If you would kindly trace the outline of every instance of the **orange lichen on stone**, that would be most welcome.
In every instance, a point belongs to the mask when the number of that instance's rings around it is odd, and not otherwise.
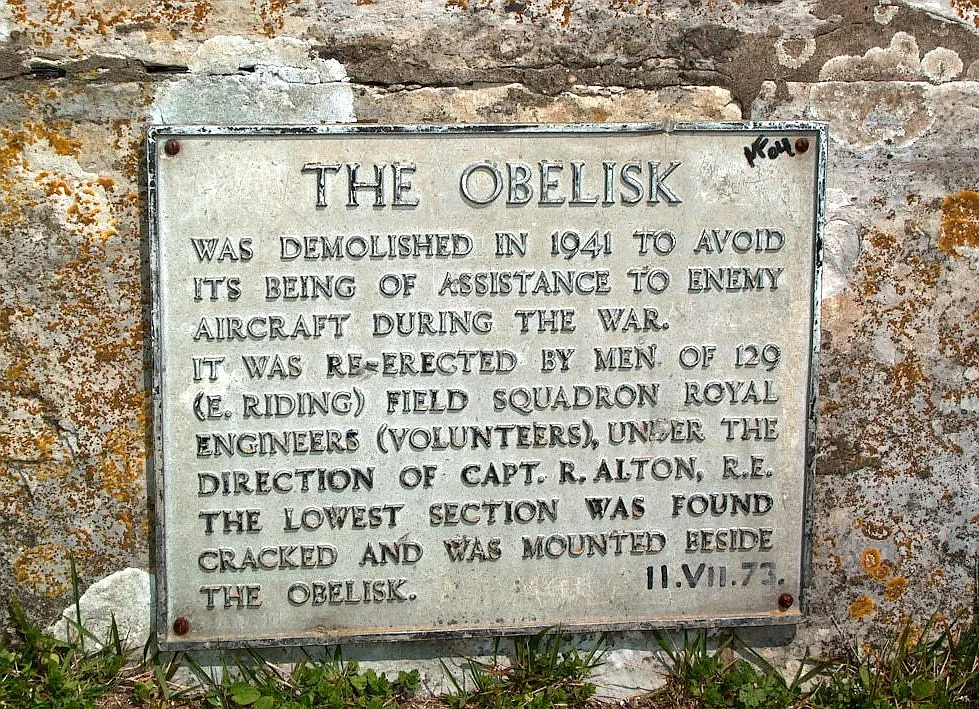
[[[15,579],[19,584],[32,587],[35,591],[51,598],[62,596],[70,590],[71,586],[68,561],[68,551],[63,545],[54,543],[38,544],[25,550],[13,560],[12,567]]]
[[[965,20],[971,20],[976,27],[979,27],[979,0],[951,0],[950,7],[955,10],[959,17]]]
[[[444,7],[448,10],[456,9],[469,12],[486,11],[502,14],[519,23],[527,21],[537,22],[547,18],[554,21],[561,27],[566,29],[570,26],[575,14],[577,0],[516,0],[506,3],[497,3],[492,0],[444,0]],[[644,13],[648,16],[650,7],[639,8],[639,0],[609,0],[609,8],[615,12]],[[573,83],[573,74],[568,78]]]
[[[938,331],[939,343],[942,354],[951,358],[964,367],[979,366],[979,341],[975,329],[975,324],[967,320],[963,322],[952,322],[944,324]],[[979,380],[976,381],[975,387],[979,387]]]
[[[63,122],[54,122],[48,123],[32,122],[25,124],[25,129],[35,138],[35,142],[42,140],[46,141],[58,155],[74,157],[78,157],[82,146],[82,141],[65,135],[70,126]]]
[[[132,432],[127,430],[112,430],[107,436],[103,444],[104,452],[97,460],[93,470],[105,492],[121,502],[127,502],[140,494],[146,472],[142,460],[132,456]]]
[[[849,615],[851,619],[858,620],[873,613],[875,609],[875,604],[872,598],[868,595],[864,594],[852,602],[849,606]]]
[[[0,483],[3,489],[0,529],[12,546],[8,557],[15,585],[54,599],[71,590],[66,584],[68,553],[86,573],[104,576],[146,550],[145,463],[147,456],[147,397],[142,377],[145,331],[140,273],[138,191],[121,162],[110,155],[114,141],[120,141],[122,155],[136,139],[128,122],[79,125],[64,121],[28,122],[0,126],[0,259],[20,276],[0,283],[0,403],[9,412],[0,428],[0,448],[15,465],[0,459]]]
[[[291,5],[296,4],[299,0],[250,0],[250,3],[262,22],[262,30],[266,36],[273,37],[283,28],[284,24],[283,16]]]
[[[854,523],[854,527],[860,530],[866,537],[876,540],[884,540],[891,536],[892,532],[891,526],[883,522],[870,521],[861,519],[857,519]]]
[[[894,393],[912,394],[916,387],[927,379],[923,371],[920,360],[916,352],[910,351],[904,359],[893,366],[891,372],[891,383]]]
[[[900,236],[878,227],[866,227],[862,233],[863,248],[849,285],[836,300],[837,306],[824,309],[823,327],[832,335],[824,359],[839,367],[840,377],[830,388],[830,399],[839,405],[822,416],[830,440],[846,455],[832,464],[843,470],[873,467],[878,476],[899,477],[907,475],[920,477],[931,472],[932,463],[941,452],[955,453],[959,444],[938,425],[923,425],[919,422],[940,420],[946,415],[931,392],[945,383],[933,359],[922,354],[939,350],[931,315],[938,305],[946,273],[943,254],[929,247],[928,235],[920,231]]]
[[[30,3],[25,0],[10,0],[11,12],[16,22],[29,33],[32,42],[43,47],[53,47],[57,42],[72,55],[80,55],[79,39],[89,30],[103,37],[108,35],[119,25],[148,25],[164,30],[173,38],[179,36],[181,27],[187,27],[194,33],[205,32],[208,19],[213,9],[210,0],[136,0],[119,9],[110,3],[82,2],[75,0],[40,0]]]
[[[908,587],[909,583],[905,577],[901,576],[897,576],[887,581],[885,585],[884,595],[887,600],[894,601],[898,600],[904,594]]]
[[[979,248],[979,192],[968,190],[963,190],[945,198],[942,204],[942,215],[941,230],[938,240],[938,245],[941,250],[953,256],[962,256],[958,251],[964,247],[973,248]]]
[[[861,567],[864,571],[877,580],[882,581],[888,577],[890,565],[885,562],[880,551],[875,548],[866,548],[861,555]]]
[[[864,571],[870,572],[878,568],[881,564],[883,559],[879,550],[873,548],[869,548],[864,550],[861,556],[861,566]]]

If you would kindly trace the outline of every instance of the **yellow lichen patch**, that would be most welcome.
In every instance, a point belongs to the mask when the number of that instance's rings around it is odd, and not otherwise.
[[[979,366],[979,343],[973,323],[967,320],[963,322],[952,322],[944,324],[939,330],[938,334],[941,353],[952,358],[963,367]],[[979,378],[973,385],[973,391],[979,391]]]
[[[849,606],[849,615],[851,619],[858,620],[873,613],[875,609],[875,604],[872,598],[868,595],[864,594],[852,602]]]
[[[517,0],[505,3],[495,3],[491,0],[444,0],[445,10],[457,10],[473,12],[480,11],[498,12],[519,23],[527,21],[536,22],[546,18],[556,21],[561,27],[566,28],[570,26],[576,10],[576,0]],[[610,0],[609,5],[613,11],[634,14],[644,14],[648,17],[651,12],[647,2],[640,7],[639,0]]]
[[[32,207],[48,206],[58,210],[65,228],[71,233],[100,242],[116,235],[119,219],[114,215],[109,193],[115,183],[111,178],[83,173],[75,160],[80,154],[83,142],[68,135],[69,126],[62,123],[43,124],[30,122],[24,125],[21,131],[4,130],[8,143],[6,152],[0,155],[0,166],[8,167],[0,181],[0,193],[10,197],[8,204],[15,206],[4,214],[3,221],[8,224],[21,223]],[[31,182],[38,187],[39,193],[34,195],[29,188]]]
[[[953,276],[945,267],[947,261],[937,249],[931,249],[927,233],[919,230],[904,234],[869,226],[862,231],[862,250],[849,285],[824,312],[823,326],[829,334],[822,358],[839,377],[827,386],[828,399],[838,405],[826,410],[820,424],[840,455],[824,461],[828,469],[841,473],[871,467],[879,477],[926,479],[937,459],[960,448],[956,437],[943,434],[943,424],[921,425],[921,421],[942,422],[948,409],[938,407],[948,380],[937,357],[921,354],[938,352],[939,347],[933,313],[939,311],[945,280]],[[856,505],[877,496],[854,492],[856,497],[846,503]]]
[[[117,429],[110,432],[104,442],[104,452],[98,461],[96,468],[98,478],[105,492],[121,502],[128,502],[139,495],[145,478],[145,470],[142,459],[133,454],[137,452],[140,432],[134,429]]]
[[[944,252],[954,256],[961,256],[960,250],[964,248],[979,248],[979,192],[968,190],[964,190],[944,198],[942,205],[942,217],[941,230],[938,240],[938,246]]]
[[[897,576],[887,581],[885,585],[884,595],[887,600],[894,601],[898,600],[905,592],[909,584],[908,580],[902,576]]]
[[[861,556],[861,568],[868,573],[877,569],[881,564],[883,559],[879,550],[873,548],[869,548],[864,550]]]
[[[878,549],[872,548],[866,548],[861,555],[861,568],[867,573],[877,580],[882,581],[888,577],[890,565],[884,561],[881,553]]]
[[[76,158],[82,143],[66,135],[69,126],[62,122],[41,123],[28,121],[18,130],[5,127],[0,129],[0,194],[4,199],[4,210],[0,211],[0,225],[9,225],[23,221],[25,212],[32,207],[48,203],[48,197],[60,193],[66,195],[71,193],[69,178],[39,166],[31,181],[44,183],[43,192],[31,193],[25,180],[31,171],[36,146],[46,144],[51,152],[60,158]]]
[[[66,123],[43,123],[33,122],[25,125],[25,128],[31,132],[35,138],[35,142],[42,140],[46,141],[57,154],[63,156],[78,157],[83,143],[64,134],[68,127]]]
[[[30,588],[35,592],[54,599],[65,594],[71,589],[67,549],[63,545],[54,543],[34,545],[14,557],[12,565],[14,576],[18,584]]]

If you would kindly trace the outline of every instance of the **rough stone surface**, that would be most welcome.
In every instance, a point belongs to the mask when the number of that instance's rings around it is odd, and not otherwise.
[[[55,622],[44,630],[47,634],[65,641],[78,642],[81,636],[87,651],[96,651],[112,640],[112,625],[114,621],[121,643],[127,650],[140,650],[146,645],[150,634],[151,602],[150,576],[145,570],[130,568],[115,573],[91,585],[79,598],[77,607],[73,604],[66,608]],[[81,619],[81,633],[79,627],[79,615]]]
[[[823,301],[812,618],[793,638],[757,639],[774,661],[785,663],[854,639],[880,640],[905,619],[968,611],[978,529],[979,279],[979,4],[970,0],[710,0],[390,0],[265,0],[237,3],[183,0],[0,0],[0,344],[0,598],[17,595],[39,623],[47,624],[70,600],[69,559],[75,559],[84,586],[132,565],[151,570],[148,301],[141,143],[147,124],[163,121],[226,123],[624,121],[696,119],[815,119],[829,122],[831,141]],[[656,684],[655,644],[643,634],[622,634],[605,670],[609,694],[620,696]],[[352,647],[345,656],[395,665],[428,661],[430,687],[440,689],[436,658],[449,652],[444,645]],[[453,650],[486,654],[487,645],[458,643]]]

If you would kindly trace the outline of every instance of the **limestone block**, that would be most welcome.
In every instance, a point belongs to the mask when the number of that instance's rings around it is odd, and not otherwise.
[[[251,76],[203,77],[193,75],[164,84],[157,91],[150,112],[151,121],[155,123],[234,124],[301,124],[327,122],[348,122],[353,120],[351,88],[346,84],[309,82],[284,79],[277,70],[267,70]]]
[[[728,91],[714,87],[672,87],[653,91],[616,88],[603,90],[580,86],[573,87],[553,98],[545,100],[519,84],[500,87],[468,90],[427,88],[394,92],[362,91],[355,100],[357,117],[384,122],[477,122],[492,123],[509,122],[538,123],[600,122],[610,120],[657,121],[694,119],[730,120],[740,118],[740,111]]]
[[[150,122],[222,123],[627,121],[813,119],[829,122],[831,143],[824,259],[819,442],[815,496],[813,620],[781,654],[798,658],[806,645],[831,650],[839,627],[851,637],[885,635],[908,614],[923,618],[936,609],[952,617],[969,599],[947,590],[966,587],[978,535],[975,411],[979,408],[979,280],[979,184],[975,156],[979,150],[979,56],[975,4],[938,0],[830,1],[489,0],[217,2],[201,0],[84,0],[0,2],[0,303],[0,598],[17,593],[37,620],[47,620],[68,601],[68,559],[75,559],[86,583],[125,567],[148,564],[150,508],[146,469],[149,458],[148,304],[142,135]],[[621,637],[603,672],[613,693],[655,682],[648,641]],[[363,651],[381,663],[392,648]],[[441,682],[429,647],[430,682]]]

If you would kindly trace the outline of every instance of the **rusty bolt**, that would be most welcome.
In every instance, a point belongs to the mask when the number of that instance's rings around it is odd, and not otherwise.
[[[181,616],[176,618],[173,624],[173,630],[178,635],[184,635],[188,633],[190,629],[190,622],[187,617]]]
[[[168,156],[174,156],[178,154],[180,150],[180,144],[176,139],[170,139],[166,141],[164,148],[165,152]]]
[[[794,599],[792,594],[786,592],[779,595],[778,600],[778,605],[781,611],[785,611],[792,607],[794,603]]]
[[[799,137],[795,142],[795,150],[801,154],[807,152],[809,145],[809,140],[803,137]]]

